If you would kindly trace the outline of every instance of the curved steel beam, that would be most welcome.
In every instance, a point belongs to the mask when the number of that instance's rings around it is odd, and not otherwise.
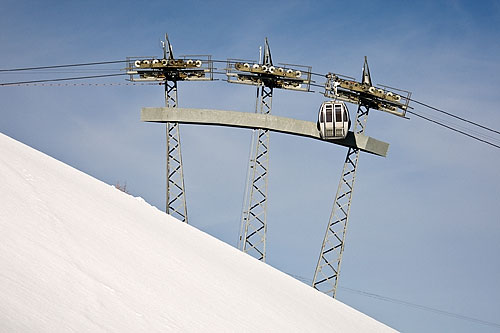
[[[167,123],[165,122],[192,124],[224,126],[254,129],[266,129],[272,131],[311,138],[352,148],[356,148],[362,151],[385,157],[387,154],[389,144],[361,134],[356,134],[349,132],[345,139],[339,139],[323,140],[320,136],[316,123],[308,121],[299,120],[265,114],[207,109],[179,108],[151,107],[141,109],[141,120],[145,122],[152,122]]]

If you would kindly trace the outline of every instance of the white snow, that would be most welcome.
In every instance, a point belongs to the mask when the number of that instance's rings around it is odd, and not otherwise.
[[[169,331],[204,332],[384,332],[393,330],[371,318],[323,294],[277,270],[190,226],[180,222],[149,205],[143,199],[139,200],[0,133],[0,332],[165,332]]]

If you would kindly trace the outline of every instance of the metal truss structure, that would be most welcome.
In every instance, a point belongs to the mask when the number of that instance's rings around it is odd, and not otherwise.
[[[166,107],[177,108],[178,104],[177,81],[190,81],[213,80],[213,63],[210,56],[183,56],[180,58],[174,58],[172,46],[166,33],[164,42],[162,40],[163,50],[163,57],[159,59],[155,58],[151,58],[135,60],[130,60],[127,69],[131,81],[159,81],[164,83],[165,89],[165,103]],[[179,124],[176,123],[166,122],[166,213],[171,215],[183,222],[188,223],[187,208],[184,181]]]
[[[269,170],[269,153],[270,131],[266,129],[257,129],[253,131],[250,158],[248,169],[248,176],[246,185],[244,205],[242,216],[241,227],[239,239],[239,248],[243,251],[253,256],[259,260],[265,261],[266,255],[267,213],[268,172]],[[263,86],[257,89],[257,94],[256,113],[265,114],[270,114],[272,106],[272,97],[273,89]]]
[[[166,125],[166,213],[171,215],[183,222],[188,223],[187,209],[185,191],[183,170],[181,149],[179,124],[168,122]],[[166,107],[177,107],[177,81],[165,81],[165,103]]]
[[[345,243],[346,232],[351,204],[354,185],[360,150],[356,148],[349,148],[344,164],[341,179],[338,187],[329,221],[323,242],[320,255],[314,275],[312,286],[316,289],[321,291],[335,298],[338,280]],[[354,132],[357,134],[363,134],[365,129],[368,116],[369,108],[364,105],[359,105],[357,113]]]
[[[360,150],[356,148],[349,148],[344,164],[340,181],[327,227],[313,279],[312,287],[335,298],[345,243],[346,233],[352,199],[352,195],[355,182]],[[337,98],[358,104],[354,129],[354,134],[363,134],[365,130],[370,107],[402,116],[408,105],[408,99],[405,104],[401,103],[401,96],[381,89],[377,89],[373,87],[366,57],[365,58],[361,83],[341,79],[334,75],[329,75],[325,88],[325,96]],[[404,110],[401,114],[396,113],[398,109]]]
[[[262,261],[266,260],[267,206],[269,155],[269,129],[255,129],[252,138],[248,171],[241,222],[238,248]],[[271,113],[273,88],[303,91],[309,91],[311,82],[311,67],[285,64],[273,65],[271,54],[267,38],[266,38],[262,58],[260,63],[235,59],[227,61],[226,73],[228,82],[233,83],[245,84],[257,86],[256,113],[268,115]]]
[[[269,150],[270,134],[269,130],[263,129],[257,129],[253,131],[248,172],[242,216],[239,240],[239,247],[242,251],[251,255],[260,260],[265,262],[266,255],[267,213],[268,175],[269,167]],[[273,89],[274,88],[263,85],[257,88],[256,107],[256,113],[265,114],[271,114]],[[271,55],[268,43],[266,38],[264,52],[262,61],[262,65],[270,67],[272,63]]]

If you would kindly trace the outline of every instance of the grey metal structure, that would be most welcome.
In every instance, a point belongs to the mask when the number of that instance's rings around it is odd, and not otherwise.
[[[183,169],[181,149],[179,124],[174,122],[167,122],[166,125],[166,213],[171,215],[183,222],[188,223],[187,206],[186,201]],[[171,108],[177,108],[177,81],[167,81],[165,83],[165,106]]]
[[[265,262],[266,256],[267,215],[269,162],[269,146],[270,138],[268,129],[259,128],[254,130],[252,138],[247,178],[238,244],[238,248],[260,260]],[[269,45],[266,37],[261,63],[255,63],[244,61],[228,61],[226,71],[228,82],[254,85],[258,86],[255,113],[266,115],[271,114],[273,90],[275,88],[309,91],[311,70],[302,71],[290,68],[286,65],[277,67],[273,66]]]
[[[165,89],[165,103],[166,107],[175,109],[178,105],[177,81],[213,80],[213,64],[210,56],[183,56],[179,59],[174,58],[172,47],[167,34],[165,34],[165,42],[162,41],[163,47],[163,58],[150,58],[138,60],[129,60],[129,64],[127,70],[131,81],[159,81],[164,83]],[[187,206],[185,192],[181,147],[179,124],[175,122],[166,122],[166,213],[171,215],[183,222],[188,223]]]
[[[317,289],[335,298],[345,244],[346,232],[355,181],[360,149],[351,147],[348,151],[333,205],[313,279],[312,286]],[[405,97],[387,90],[373,87],[367,61],[365,56],[361,83],[342,79],[335,75],[329,75],[325,88],[325,96],[358,104],[354,128],[355,135],[362,135],[365,130],[370,107],[404,117],[408,105],[410,93]]]
[[[266,256],[267,212],[268,175],[269,167],[269,145],[270,139],[269,130],[265,129],[255,129],[252,134],[252,139],[250,156],[243,208],[238,246],[242,251],[251,255],[258,259],[265,262]],[[273,88],[263,86],[257,89],[256,113],[263,114],[270,114],[272,106],[272,100]],[[264,64],[270,61],[270,55],[268,52],[267,40],[266,42],[266,51],[264,57]]]
[[[132,81],[164,81],[166,108],[143,108],[141,114],[142,121],[167,123],[167,192],[166,211],[187,223],[187,216],[179,130],[179,123],[219,125],[254,129],[252,140],[238,248],[264,262],[266,258],[267,202],[269,163],[269,132],[274,131],[313,138],[345,146],[349,148],[316,268],[313,280],[313,287],[335,297],[345,242],[346,231],[360,150],[381,156],[386,156],[389,144],[364,135],[369,109],[375,109],[404,117],[410,100],[411,93],[386,86],[373,87],[366,57],[361,82],[356,82],[333,73],[328,73],[324,96],[334,99],[325,103],[339,104],[345,102],[358,104],[353,132],[348,132],[346,127],[339,137],[320,136],[321,116],[316,123],[271,115],[273,88],[310,91],[311,79],[311,67],[282,64],[273,67],[268,41],[266,37],[264,52],[260,63],[235,59],[227,61],[226,73],[228,82],[253,85],[257,86],[256,113],[249,113],[203,109],[177,108],[177,80],[213,80],[213,63],[208,55],[206,60],[185,58],[180,60],[173,58],[172,48],[166,35],[163,59],[150,58],[129,63],[129,73]]]
[[[188,124],[211,125],[253,129],[263,129],[276,132],[306,137],[351,148],[355,148],[361,151],[384,157],[387,155],[389,144],[361,134],[356,134],[349,131],[345,139],[322,139],[317,128],[317,124],[313,122],[269,115],[244,112],[207,109],[177,108],[164,108],[152,107],[150,108],[142,108],[141,113],[141,121],[150,122],[166,123],[171,122]]]
[[[266,250],[267,218],[267,202],[269,158],[268,151],[270,139],[268,130],[264,129],[253,130],[250,155],[244,200],[238,244],[238,248],[260,260],[265,262]],[[270,114],[272,107],[272,102],[273,88],[263,85],[257,88],[256,113],[265,114]],[[264,51],[261,64],[264,66],[272,66],[272,61],[268,42],[266,37]]]
[[[344,164],[340,182],[338,186],[331,214],[324,239],[322,245],[320,256],[317,264],[313,280],[313,287],[333,297],[335,297],[344,247],[347,225],[351,204],[352,195],[355,179],[360,150],[356,148],[349,148]],[[355,134],[362,134],[365,128],[369,109],[363,105],[359,105],[356,117]]]
[[[360,150],[356,148],[349,148],[344,164],[340,182],[336,194],[332,210],[314,276],[312,285],[311,286],[335,298],[345,241],[345,237],[351,204],[352,196]],[[354,131],[357,134],[363,134],[365,129],[369,110],[368,105],[360,104],[357,109]],[[363,83],[368,83],[371,87],[371,80],[366,59],[363,69]]]

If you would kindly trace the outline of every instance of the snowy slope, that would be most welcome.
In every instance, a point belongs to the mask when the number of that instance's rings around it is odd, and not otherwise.
[[[122,192],[12,139],[0,133],[0,332],[65,332],[70,331],[153,332],[180,331],[203,332],[209,331],[226,332],[254,331],[265,332],[384,332],[392,329],[349,307],[244,254],[224,243],[159,211],[145,202]]]

